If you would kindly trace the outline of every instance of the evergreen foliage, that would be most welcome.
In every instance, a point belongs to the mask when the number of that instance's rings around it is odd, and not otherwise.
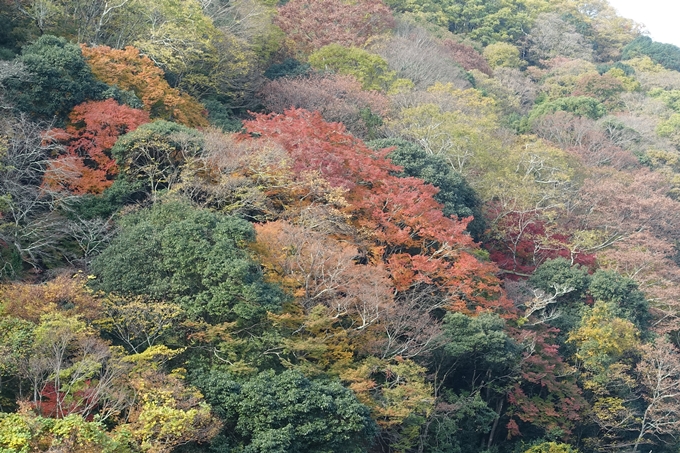
[[[247,324],[254,324],[265,315],[266,310],[278,310],[283,298],[276,289],[263,281],[260,269],[249,257],[243,247],[255,238],[253,228],[247,221],[192,208],[184,203],[170,202],[156,205],[150,209],[131,214],[121,219],[121,233],[91,265],[97,277],[92,286],[105,291],[133,295],[146,295],[157,300],[167,300],[180,304],[191,318],[208,320],[212,322],[237,321]],[[139,269],[146,269],[140,275]]]
[[[258,374],[246,380],[232,380],[225,376],[218,378],[219,374],[203,382],[208,400],[225,420],[225,434],[232,451],[253,453],[324,452],[358,453],[367,451],[375,434],[376,426],[369,416],[369,409],[360,403],[352,393],[338,382],[327,382],[310,380],[296,370],[288,370],[278,374],[270,370]]]
[[[655,62],[670,70],[680,71],[680,48],[672,44],[661,43],[653,41],[649,36],[640,36],[624,47],[622,51],[622,59],[626,60],[642,56],[648,56]]]
[[[90,68],[87,64],[79,46],[59,37],[44,35],[33,44],[22,48],[22,55],[17,59],[26,67],[27,77],[12,77],[4,81],[9,99],[15,103],[17,108],[37,118],[51,120],[54,116],[63,121],[73,107],[87,100],[99,99],[108,87],[103,83],[95,79]]]

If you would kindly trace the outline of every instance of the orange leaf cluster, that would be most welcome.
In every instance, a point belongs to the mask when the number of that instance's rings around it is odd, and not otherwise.
[[[47,282],[40,284],[33,284],[16,282],[0,286],[0,304],[3,308],[3,314],[38,323],[42,316],[50,313],[61,312],[67,315],[76,315],[88,320],[95,320],[101,315],[102,307],[102,302],[85,287],[86,279],[81,273],[72,276],[62,274]]]
[[[140,55],[139,49],[129,46],[124,49],[113,49],[107,46],[89,47],[82,45],[82,51],[88,62],[94,75],[100,80],[110,85],[116,85],[121,89],[133,91],[144,105],[144,109],[150,113],[151,117],[172,120],[190,127],[200,127],[208,125],[205,109],[200,103],[190,96],[170,86],[164,78],[164,71],[156,66],[151,59],[146,56]]]

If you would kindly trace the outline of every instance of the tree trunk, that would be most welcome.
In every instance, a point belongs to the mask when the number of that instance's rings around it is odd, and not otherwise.
[[[491,432],[490,432],[488,441],[487,445],[487,449],[490,449],[493,443],[493,441],[500,418],[504,403],[504,399],[502,397],[497,404],[496,414],[497,415],[494,421]]]

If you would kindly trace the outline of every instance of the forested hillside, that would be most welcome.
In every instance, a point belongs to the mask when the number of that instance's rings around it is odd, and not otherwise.
[[[680,437],[680,47],[652,41],[635,22],[622,18],[603,0],[0,0],[0,452],[211,453],[513,453],[678,452]]]

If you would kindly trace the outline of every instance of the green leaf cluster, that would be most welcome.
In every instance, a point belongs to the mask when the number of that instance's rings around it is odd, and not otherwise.
[[[556,99],[539,104],[530,112],[529,119],[530,123],[545,115],[561,111],[572,113],[576,115],[594,119],[598,119],[604,116],[607,112],[605,106],[594,98],[586,96],[570,96]]]
[[[227,426],[226,434],[231,451],[247,453],[356,453],[365,452],[376,432],[376,427],[370,416],[368,408],[358,401],[352,392],[342,386],[339,382],[311,380],[295,370],[288,370],[278,374],[269,369],[245,381],[234,380],[225,375],[219,378],[217,372],[203,384],[208,400],[225,419]]]
[[[643,56],[649,56],[654,62],[659,64],[668,69],[676,71],[680,71],[680,48],[672,44],[661,43],[653,41],[649,36],[640,36],[625,46],[622,51],[622,59],[625,60]]]
[[[446,216],[455,216],[462,218],[473,216],[473,220],[468,226],[468,230],[475,239],[479,240],[485,229],[485,223],[481,211],[481,200],[462,175],[454,170],[443,156],[427,154],[421,147],[402,139],[379,139],[368,143],[373,149],[395,148],[388,156],[393,162],[403,168],[402,175],[406,177],[416,177],[438,188],[439,192],[435,195],[435,199],[443,205],[443,211]]]
[[[126,216],[121,219],[120,234],[103,253],[94,260],[92,267],[97,279],[92,282],[95,288],[109,292],[136,295],[147,295],[154,299],[171,301],[180,304],[190,317],[215,323],[237,320],[246,324],[253,324],[263,317],[267,310],[277,310],[283,299],[278,290],[263,281],[259,266],[251,260],[244,248],[247,243],[254,240],[254,230],[249,223],[241,219],[194,208],[179,202],[167,202]]]
[[[353,47],[347,47],[337,44],[328,44],[309,56],[309,64],[315,69],[351,75],[360,81],[364,90],[388,90],[395,80],[397,72],[389,70],[388,63],[381,57],[359,48]]]
[[[73,107],[87,100],[98,99],[108,87],[95,79],[83,56],[79,46],[69,42],[65,39],[45,34],[33,44],[23,48],[22,55],[17,59],[25,66],[29,78],[11,77],[4,82],[9,99],[15,103],[18,109],[39,118],[50,120],[55,116],[62,120],[66,118]]]

